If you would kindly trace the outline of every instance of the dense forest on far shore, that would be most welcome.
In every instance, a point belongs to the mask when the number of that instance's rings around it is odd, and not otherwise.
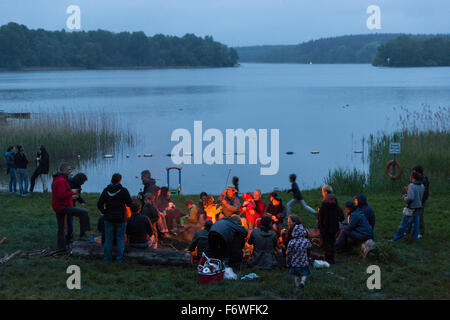
[[[372,65],[377,66],[406,67],[429,66],[450,66],[450,36],[437,36],[430,38],[423,39],[419,38],[413,38],[406,36],[401,36],[384,44],[379,47],[375,58]]]
[[[11,22],[6,25],[0,27],[0,68],[16,70],[28,67],[76,68],[129,67],[230,67],[236,65],[238,56],[235,50],[213,40],[210,35],[203,38],[190,34],[180,37],[158,34],[151,37],[146,36],[144,32],[125,32],[115,33],[102,30],[84,32],[46,31],[42,29],[30,30],[26,26]]]
[[[403,35],[401,34],[368,34],[364,35],[349,35],[313,40],[296,45],[275,45],[236,47],[240,62],[288,63],[372,63],[377,55],[377,51],[380,46]],[[435,37],[432,35],[412,35],[410,39],[425,40]]]

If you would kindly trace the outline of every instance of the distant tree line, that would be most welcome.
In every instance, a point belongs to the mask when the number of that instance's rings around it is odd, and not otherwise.
[[[238,56],[235,50],[213,40],[210,35],[203,38],[190,34],[180,37],[159,34],[149,37],[142,32],[125,32],[115,33],[102,30],[84,32],[46,31],[42,29],[32,30],[23,25],[12,22],[0,27],[0,68],[19,69],[26,67],[72,67],[91,68],[114,67],[165,67],[188,66],[223,67],[234,66],[238,60]]]
[[[413,38],[406,36],[401,36],[382,45],[378,49],[377,54],[373,62],[374,67],[375,66],[408,67],[423,66],[450,66],[450,36],[446,35],[423,39],[421,38]]]
[[[239,57],[240,62],[290,63],[372,63],[376,57],[378,48],[382,45],[401,36],[401,34],[369,34],[365,35],[351,35],[313,40],[296,45],[272,45],[260,46],[236,47]],[[413,35],[413,39],[427,39],[433,37],[432,35]]]

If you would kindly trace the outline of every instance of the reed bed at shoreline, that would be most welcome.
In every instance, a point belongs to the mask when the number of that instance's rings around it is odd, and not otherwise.
[[[370,135],[366,142],[369,151],[368,156],[369,169],[367,173],[362,171],[340,168],[330,171],[324,182],[333,185],[339,190],[342,188],[343,192],[354,192],[354,190],[380,192],[403,192],[403,186],[409,183],[409,174],[412,168],[417,165],[423,166],[425,174],[430,178],[430,192],[446,193],[449,189],[450,147],[450,108],[441,107],[434,111],[429,107],[425,106],[421,111],[410,112],[404,107],[400,108],[401,113],[400,120],[400,129],[391,134],[381,133],[377,135]],[[384,172],[386,163],[394,158],[389,153],[389,146],[390,142],[401,142],[401,153],[396,157],[403,169],[403,176],[398,180],[392,180],[386,176]]]
[[[9,145],[23,145],[31,166],[39,144],[44,145],[49,153],[52,167],[63,161],[72,161],[80,156],[80,162],[89,161],[96,161],[100,154],[115,151],[125,145],[129,146],[136,144],[136,139],[129,129],[122,126],[117,118],[108,114],[104,111],[90,112],[78,112],[71,110],[63,110],[62,112],[54,113],[43,112],[31,114],[30,119],[10,119],[0,123],[0,136],[2,136],[0,147],[4,153]],[[5,165],[5,160],[3,156],[0,162],[3,168]]]

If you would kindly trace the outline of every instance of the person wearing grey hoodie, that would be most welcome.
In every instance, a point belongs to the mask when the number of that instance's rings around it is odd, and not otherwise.
[[[424,193],[424,186],[422,183],[420,174],[416,172],[412,172],[410,179],[410,183],[407,189],[407,194],[403,197],[406,204],[400,225],[392,241],[397,241],[404,237],[406,231],[411,224],[413,225],[413,229],[412,240],[417,243],[418,239],[420,223],[420,217],[422,213],[423,206],[422,201]]]

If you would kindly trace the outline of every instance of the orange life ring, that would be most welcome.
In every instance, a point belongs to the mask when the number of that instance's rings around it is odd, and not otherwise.
[[[390,179],[394,180],[399,179],[403,172],[403,170],[399,162],[395,160],[391,160],[387,162],[385,169],[385,173]],[[391,174],[390,169],[394,164],[397,168],[396,174],[395,175]]]

